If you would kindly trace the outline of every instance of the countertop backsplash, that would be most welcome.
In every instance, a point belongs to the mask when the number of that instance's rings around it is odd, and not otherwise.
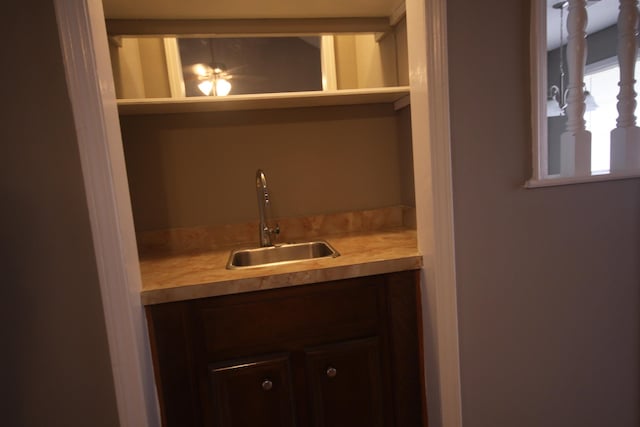
[[[314,239],[320,236],[327,236],[339,234],[369,232],[401,227],[415,230],[415,208],[404,206],[389,207],[351,212],[288,218],[276,218],[270,222],[278,222],[281,231],[276,241],[280,243]],[[238,246],[256,246],[258,242],[258,221],[210,227],[179,228],[138,232],[137,239],[140,258],[157,254],[202,251]]]

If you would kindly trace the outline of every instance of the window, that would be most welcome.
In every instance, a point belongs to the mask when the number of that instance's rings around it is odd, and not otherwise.
[[[632,114],[627,107],[621,116],[628,120],[618,124],[617,97],[620,91],[619,53],[624,58],[633,58],[640,41],[632,36],[638,16],[637,2],[621,0],[578,1],[534,0],[532,4],[532,42],[533,140],[533,175],[525,186],[533,187],[626,178],[640,176],[640,127],[629,120]],[[583,116],[587,133],[582,130],[571,102],[576,102],[574,98],[568,99],[567,87],[575,88],[575,82],[568,80],[577,78],[584,82],[584,87],[595,99],[598,108],[592,108],[587,100],[587,110]],[[566,52],[575,46],[577,52],[585,52],[584,58]],[[625,86],[623,90],[627,99],[638,98]],[[576,68],[586,63],[583,75],[575,74]],[[636,63],[635,80],[640,80],[640,63]],[[623,28],[618,28],[618,14],[631,18],[620,21]],[[610,140],[613,129],[615,135],[613,145]],[[618,52],[618,44],[626,47]],[[567,40],[574,41],[569,46]],[[614,162],[610,159],[612,151]]]
[[[618,116],[617,106],[619,89],[618,85],[620,69],[617,63],[617,58],[614,57],[586,67],[585,76],[585,88],[593,96],[598,108],[585,113],[586,128],[592,133],[592,147],[591,170],[593,174],[609,173],[610,167],[610,131],[616,127],[616,120]],[[636,82],[640,80],[640,61],[636,61],[635,78]],[[637,83],[636,83],[636,92],[638,92]]]

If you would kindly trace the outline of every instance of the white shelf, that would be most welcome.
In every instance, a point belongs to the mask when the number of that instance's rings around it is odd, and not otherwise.
[[[383,88],[328,91],[278,93],[272,94],[238,95],[223,97],[160,98],[118,100],[118,110],[121,115],[134,115],[232,111],[264,109],[274,109],[365,104],[386,103],[394,104],[396,110],[408,105],[409,86]]]

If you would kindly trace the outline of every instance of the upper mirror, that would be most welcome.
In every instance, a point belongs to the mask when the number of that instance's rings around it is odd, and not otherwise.
[[[278,36],[268,35],[228,37],[190,37],[123,36],[111,37],[110,51],[117,99],[174,98],[349,89],[388,87],[408,84],[408,60],[406,52],[406,29],[400,24],[392,32],[385,34],[372,33],[297,35]]]
[[[305,91],[322,90],[321,37],[245,37],[243,38],[179,38],[178,42],[185,96],[222,96],[244,94]]]

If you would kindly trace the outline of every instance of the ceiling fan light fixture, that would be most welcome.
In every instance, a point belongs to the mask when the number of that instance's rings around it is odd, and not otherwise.
[[[586,111],[588,112],[596,110],[599,107],[595,100],[594,96],[588,91],[584,91],[585,97],[585,103]]]
[[[197,86],[200,91],[206,96],[212,95],[212,91],[214,86],[212,81],[207,79],[200,82]]]
[[[216,90],[215,91],[217,96],[226,96],[230,93],[232,86],[230,82],[227,79],[223,78],[216,78],[215,82],[215,86]]]

